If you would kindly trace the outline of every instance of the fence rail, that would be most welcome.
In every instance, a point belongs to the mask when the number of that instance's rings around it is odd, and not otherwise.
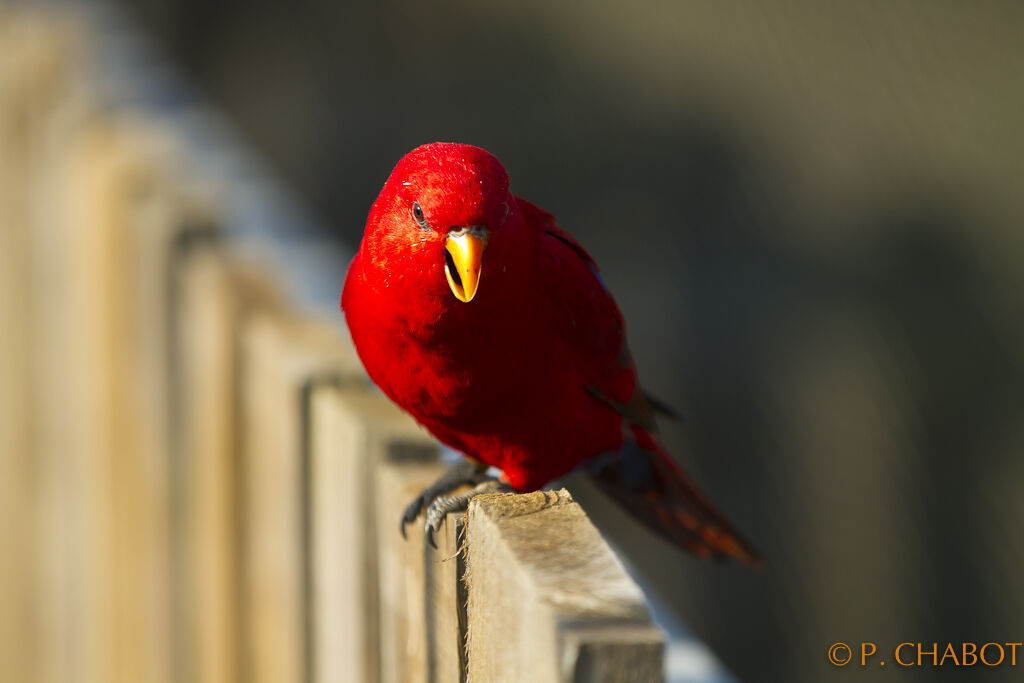
[[[220,182],[212,155],[160,114],[118,100],[102,61],[96,59],[90,19],[72,12],[0,8],[0,436],[0,679],[7,681],[199,681],[648,681],[662,678],[663,633],[653,626],[642,593],[566,491],[479,497],[465,515],[449,517],[433,550],[417,527],[404,542],[396,524],[403,505],[444,469],[435,442],[368,384],[337,315],[322,315],[288,283],[321,255],[298,228],[282,239],[240,235],[233,188]],[[338,288],[344,275],[337,260],[331,264]]]

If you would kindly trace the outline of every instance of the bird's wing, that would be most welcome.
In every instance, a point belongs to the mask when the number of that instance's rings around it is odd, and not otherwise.
[[[759,555],[739,536],[655,439],[654,411],[637,383],[635,365],[627,345],[623,317],[591,257],[575,239],[559,227],[552,215],[527,202],[518,200],[528,220],[540,230],[543,249],[541,278],[552,307],[551,328],[571,346],[583,390],[595,399],[612,407],[624,420],[633,436],[619,453],[597,455],[586,467],[594,481],[618,502],[664,536],[702,557],[730,557],[749,564],[760,564]]]
[[[560,228],[552,215],[527,201],[516,198],[526,221],[538,231],[541,246],[540,277],[549,311],[549,329],[570,348],[581,388],[597,398],[611,404],[625,406],[637,402],[635,419],[651,423],[650,411],[637,387],[635,367],[627,342],[622,314],[607,287],[593,258],[571,235]]]

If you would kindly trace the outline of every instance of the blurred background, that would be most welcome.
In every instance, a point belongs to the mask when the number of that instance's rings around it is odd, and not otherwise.
[[[552,211],[596,258],[628,321],[631,345],[646,387],[686,417],[662,426],[666,444],[768,560],[764,571],[698,562],[653,537],[585,487],[577,492],[589,514],[635,569],[742,681],[820,681],[836,675],[825,654],[832,642],[874,641],[883,653],[901,642],[1021,641],[1024,632],[1024,282],[1024,7],[1013,3],[907,0],[825,4],[809,0],[563,3],[496,0],[417,2],[119,0],[121,5],[289,183],[341,244],[355,249],[370,205],[399,156],[420,144],[441,139],[482,145],[504,162],[518,194]],[[953,669],[887,667],[849,676],[915,681],[972,675]],[[1012,669],[985,672],[993,680],[1017,679]]]

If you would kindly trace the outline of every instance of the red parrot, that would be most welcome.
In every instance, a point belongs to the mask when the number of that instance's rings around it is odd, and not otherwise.
[[[473,493],[503,489],[530,492],[578,468],[590,475],[601,489],[658,532],[701,557],[730,558],[757,565],[759,557],[710,504],[656,440],[652,403],[639,388],[634,362],[627,345],[624,320],[593,259],[550,213],[511,193],[508,173],[488,151],[466,144],[434,143],[413,150],[399,161],[370,210],[363,239],[347,274],[341,303],[354,344],[370,377],[386,394],[441,441],[468,457],[408,506],[401,528],[425,511],[430,539],[446,513],[464,507]],[[465,482],[478,485],[469,495],[444,496]],[[485,477],[486,465],[502,470],[501,482]]]

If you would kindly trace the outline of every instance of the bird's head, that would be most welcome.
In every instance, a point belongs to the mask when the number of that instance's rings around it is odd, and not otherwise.
[[[509,190],[509,178],[502,164],[487,151],[470,145],[450,143],[433,143],[415,149],[400,160],[371,209],[362,248],[375,270],[408,294],[443,304],[468,304],[478,297],[485,298],[488,288],[494,289],[507,271],[506,258],[515,251],[515,226],[520,220],[515,200]]]

